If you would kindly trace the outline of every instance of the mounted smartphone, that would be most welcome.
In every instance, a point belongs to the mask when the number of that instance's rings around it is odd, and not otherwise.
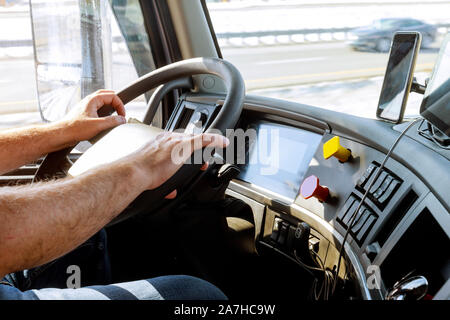
[[[396,32],[393,38],[388,62],[377,110],[377,117],[381,119],[397,123],[401,122],[403,118],[404,112],[411,87],[416,59],[420,47],[421,39],[421,34],[418,32]]]

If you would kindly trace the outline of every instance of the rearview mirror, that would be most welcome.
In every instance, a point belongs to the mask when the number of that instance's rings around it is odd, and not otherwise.
[[[90,1],[86,0],[69,2],[55,1],[47,2],[32,0],[30,6],[32,21],[33,41],[40,115],[44,121],[54,121],[63,117],[75,103],[88,94],[98,89],[112,86],[106,70],[110,70],[110,66],[105,64],[110,63],[110,43],[106,42],[111,38],[110,20],[111,15],[108,1]]]

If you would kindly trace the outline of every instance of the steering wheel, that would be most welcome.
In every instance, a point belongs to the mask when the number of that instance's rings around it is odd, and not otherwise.
[[[222,107],[205,132],[210,132],[214,129],[219,130],[225,135],[226,129],[235,127],[240,115],[245,96],[245,85],[242,77],[237,69],[229,62],[216,58],[194,58],[170,64],[146,74],[127,87],[116,93],[125,104],[154,88],[171,81],[184,77],[201,74],[208,74],[215,75],[223,79],[227,89],[227,93]],[[163,130],[143,124],[134,124],[128,123],[114,128],[99,139],[73,164],[69,171],[69,175],[76,176],[98,165],[105,165],[119,158],[127,155],[135,151],[152,139]],[[177,199],[181,198],[186,189],[191,190],[200,179],[201,175],[200,168],[202,164],[185,164],[168,180],[156,189],[145,191],[132,202],[127,209],[112,221],[109,225],[117,223],[137,214],[155,211],[168,205],[172,200],[166,200],[164,197],[177,188],[178,194]],[[40,167],[45,168],[66,157],[73,148],[68,148],[48,155]],[[99,111],[100,116],[110,115],[115,110],[110,106],[104,106]]]

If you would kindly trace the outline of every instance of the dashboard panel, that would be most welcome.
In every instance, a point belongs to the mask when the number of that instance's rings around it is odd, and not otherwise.
[[[327,112],[327,120],[319,118],[323,111],[317,108],[271,99],[248,97],[238,127],[259,129],[282,128],[280,155],[288,160],[280,161],[275,168],[283,168],[280,173],[265,177],[258,175],[261,168],[250,163],[242,166],[242,174],[230,183],[227,194],[244,200],[253,208],[256,228],[255,237],[260,246],[271,249],[292,258],[292,233],[298,223],[305,222],[310,224],[318,252],[330,270],[335,266],[344,235],[349,225],[349,218],[366,191],[370,181],[397,135],[397,127],[382,122]],[[345,245],[345,251],[348,261],[339,275],[343,277],[349,273],[358,283],[361,297],[367,299],[383,299],[388,289],[410,272],[426,276],[429,282],[429,298],[450,299],[450,256],[448,250],[450,238],[449,196],[442,186],[448,186],[450,176],[448,154],[434,151],[417,134],[412,137],[414,126],[388,159],[383,170],[368,192],[368,197],[358,212]],[[326,202],[314,198],[306,199],[297,194],[303,179],[312,175],[318,177],[321,185],[329,189],[330,197]],[[343,163],[334,158],[324,159],[323,148],[325,142],[339,136],[341,145],[352,152],[351,161]],[[369,280],[374,266],[381,273],[379,281],[373,285]],[[210,101],[221,104],[219,99],[207,96],[190,100],[203,103]],[[252,150],[249,145],[247,161],[252,158]],[[270,141],[271,137],[266,135],[263,139]],[[408,157],[409,152],[413,152],[414,156]]]

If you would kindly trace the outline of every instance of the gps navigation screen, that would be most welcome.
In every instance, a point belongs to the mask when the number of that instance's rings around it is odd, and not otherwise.
[[[448,136],[450,136],[450,35],[447,36],[442,47],[430,81],[427,87],[421,107],[421,115]]]
[[[254,134],[249,134],[250,141],[246,165],[241,169],[240,179],[268,190],[282,195],[293,200],[297,195],[300,185],[322,137],[320,134],[288,126],[260,121],[247,130],[249,131],[253,130]]]

